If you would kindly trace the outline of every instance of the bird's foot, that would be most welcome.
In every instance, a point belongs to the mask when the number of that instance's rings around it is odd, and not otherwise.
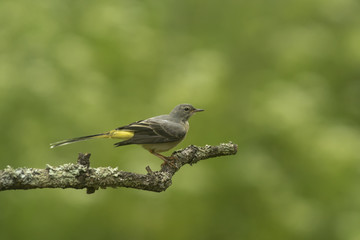
[[[175,157],[171,156],[170,157],[162,156],[165,157],[161,159],[165,162],[160,166],[162,166],[166,165],[166,164],[171,166],[177,169],[177,166],[175,164]]]
[[[165,162],[160,166],[164,166],[166,164],[172,167],[177,169],[177,166],[175,164],[175,158],[174,156],[170,156],[168,157],[153,151],[151,151],[149,152],[163,160]]]

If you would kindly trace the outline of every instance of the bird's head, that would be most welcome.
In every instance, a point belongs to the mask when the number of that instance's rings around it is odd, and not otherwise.
[[[204,111],[203,109],[198,109],[194,107],[190,104],[179,104],[181,105],[177,105],[170,113],[170,116],[181,120],[182,121],[187,121],[194,113]]]

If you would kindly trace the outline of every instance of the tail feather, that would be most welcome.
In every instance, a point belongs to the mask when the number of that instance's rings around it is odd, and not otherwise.
[[[64,140],[50,144],[50,148],[53,148],[66,145],[69,144],[81,141],[83,141],[96,138],[107,138],[118,139],[127,140],[133,137],[134,135],[135,134],[131,131],[119,130],[114,130],[104,133],[97,134],[79,137],[70,139]]]
[[[97,134],[85,136],[75,138],[64,140],[58,142],[52,143],[50,144],[50,148],[53,148],[66,145],[69,144],[81,141],[83,141],[95,138],[102,137],[106,136],[108,134],[106,133],[100,133],[102,134]]]

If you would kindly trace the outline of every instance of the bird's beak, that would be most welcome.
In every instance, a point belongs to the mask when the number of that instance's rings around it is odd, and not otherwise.
[[[202,109],[194,109],[193,111],[194,113],[197,112],[201,112],[205,110]]]

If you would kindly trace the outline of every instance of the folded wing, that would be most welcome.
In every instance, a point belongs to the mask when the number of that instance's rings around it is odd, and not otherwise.
[[[140,121],[115,129],[122,131],[129,131],[134,133],[133,137],[127,140],[121,142],[115,143],[115,146],[121,146],[131,144],[145,144],[162,143],[175,142],[180,140],[184,138],[186,134],[186,129],[184,125],[180,123],[175,122],[166,120],[158,119],[152,120],[151,119],[147,120]]]

